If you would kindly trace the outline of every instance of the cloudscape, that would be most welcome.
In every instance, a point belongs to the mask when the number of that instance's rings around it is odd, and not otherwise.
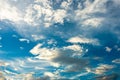
[[[0,80],[120,80],[120,22],[120,0],[0,0]]]

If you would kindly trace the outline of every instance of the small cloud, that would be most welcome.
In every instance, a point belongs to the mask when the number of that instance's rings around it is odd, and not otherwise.
[[[76,45],[72,45],[64,47],[64,49],[69,49],[75,51],[83,52],[83,48],[81,46],[74,44]]]
[[[41,40],[46,38],[42,35],[31,35],[34,40],[36,41]]]
[[[70,4],[71,6],[72,1],[68,0],[69,1],[63,1],[60,6],[62,8],[66,9],[66,10],[70,9]]]
[[[118,64],[120,64],[120,59],[118,58],[119,59],[115,59],[111,62]]]
[[[22,38],[20,39],[19,40],[19,41],[24,42],[30,43],[30,41],[28,39]]]
[[[94,71],[91,71],[96,74],[102,74],[114,68],[116,66],[105,64],[100,64],[97,68],[96,67]]]
[[[111,52],[112,48],[108,47],[105,47],[106,52]]]
[[[98,44],[98,41],[96,39],[92,39],[80,37],[76,36],[77,37],[73,37],[67,40],[67,42],[76,43],[91,44],[96,44],[94,45]]]
[[[82,26],[91,26],[96,27],[100,26],[103,20],[102,18],[91,18],[93,19],[88,19],[84,21],[83,20]]]
[[[47,41],[47,44],[57,44],[57,41],[53,40],[55,39],[51,39]]]

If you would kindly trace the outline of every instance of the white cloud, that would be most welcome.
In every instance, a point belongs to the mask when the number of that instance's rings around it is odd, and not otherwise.
[[[81,59],[82,56],[86,53],[86,49],[84,49],[78,45],[63,46],[63,48],[48,48],[40,47],[43,45],[39,44],[37,45],[32,49],[30,51],[33,55],[37,55],[36,58],[46,60],[53,66],[55,67],[59,67],[63,65],[66,66],[65,68],[67,72],[70,71],[79,71],[86,67],[87,65],[88,67],[88,61],[85,59]],[[77,68],[74,68],[75,67]]]
[[[57,51],[56,50],[44,48],[39,48],[43,45],[41,44],[36,45],[32,50],[31,48],[30,52],[33,53],[31,54],[38,55],[37,57],[41,59],[48,59],[48,60],[53,58],[57,56],[57,53],[56,55]]]
[[[73,0],[69,0],[61,2],[61,4],[59,0],[55,2],[58,2],[60,7],[54,9],[52,4],[54,3],[54,2],[47,0],[42,1],[40,0],[31,1],[31,4],[29,1],[25,1],[24,7],[21,6],[23,9],[21,10],[20,6],[15,5],[13,5],[10,1],[4,0],[5,1],[1,1],[0,5],[1,5],[2,14],[1,12],[0,15],[2,15],[2,20],[5,19],[9,20],[16,24],[15,27],[18,32],[24,36],[28,38],[34,38],[31,40],[35,40],[36,41],[44,38],[46,37],[41,34],[43,28],[52,26],[53,25],[56,23],[64,24],[64,19],[69,20],[71,20],[73,23],[74,21],[81,25],[86,26],[92,26],[96,27],[102,24],[104,20],[104,18],[100,16],[97,16],[94,14],[99,13],[106,13],[105,2],[106,4],[107,0],[102,1],[96,0],[92,2],[90,0],[86,0],[86,1],[82,3],[83,2],[78,2],[79,5],[75,4],[80,7],[83,7],[84,5],[84,8],[79,8],[73,9],[73,5],[75,7],[73,2],[74,2]],[[7,6],[2,5],[3,3]],[[17,24],[19,22],[22,24]],[[19,1],[16,1],[17,4]],[[20,4],[22,5],[22,3],[19,3]],[[63,33],[62,31],[61,33]],[[4,13],[6,14],[3,14]],[[78,30],[79,32],[79,29]],[[32,36],[33,35],[35,36]]]
[[[105,47],[105,48],[107,52],[111,52],[112,48],[108,47]]]
[[[84,48],[79,46],[79,45],[64,46],[63,48],[51,48],[49,49],[49,48],[44,48],[45,47],[41,48],[42,44],[38,44],[38,45],[36,45],[34,48],[30,50],[31,53],[35,55],[38,55],[38,58],[40,58],[40,59],[50,59],[51,60],[60,56],[60,55],[63,56],[64,54],[63,53],[66,53],[65,55],[67,55],[67,54],[71,56],[73,56],[74,55],[75,56],[76,55],[76,56],[82,56],[83,52],[85,52],[86,50],[84,51],[84,49],[83,49]],[[67,53],[69,49],[70,51],[72,51],[72,53]],[[62,53],[63,52],[63,53]],[[60,53],[61,53],[61,54]],[[71,54],[71,55],[70,55]]]
[[[114,68],[116,66],[112,65],[104,64],[100,64],[93,72],[93,73],[98,74],[102,74]]]
[[[96,39],[92,39],[81,37],[75,36],[77,37],[73,37],[67,40],[68,42],[75,43],[83,43],[86,44],[84,43],[89,44],[97,44],[95,45],[99,44],[97,40]]]
[[[55,12],[53,16],[53,21],[56,23],[64,23],[64,19],[66,16],[67,15],[65,10],[61,10],[59,9],[56,11]]]
[[[45,72],[44,75],[47,76],[51,77],[55,77],[55,75],[53,73],[49,72]]]
[[[39,32],[41,32],[43,28],[49,27],[55,24],[56,23],[58,23],[63,24],[64,22],[65,17],[67,17],[67,11],[63,9],[59,9],[59,8],[55,10],[55,8],[54,10],[51,4],[52,2],[48,0],[43,1],[39,1],[35,0],[34,3],[32,0],[31,3],[29,1],[25,1],[25,4],[21,3],[23,2],[16,1],[15,3],[19,5],[16,5],[15,4],[11,2],[13,1],[3,0],[5,1],[1,1],[0,6],[1,13],[0,14],[0,18],[2,21],[5,20],[9,21],[9,23],[14,24],[14,26],[15,30],[23,36],[29,38],[31,38],[31,40],[35,40],[35,41],[45,38],[41,33]],[[21,4],[22,5],[21,7],[19,6]],[[41,34],[41,36],[39,35]]]
[[[0,2],[0,12],[1,10],[0,15],[0,20],[9,20],[17,23],[18,22],[22,20],[22,14],[18,14],[20,13],[18,9],[14,6],[10,5],[8,1],[7,3],[7,0],[0,0],[1,4]]]
[[[45,36],[41,35],[35,35],[33,34],[31,35],[34,40],[36,41],[40,40],[45,39]]]
[[[102,64],[100,64],[95,68],[91,68],[87,67],[85,68],[88,73],[92,73],[102,75],[100,74],[104,74],[104,73],[109,71],[113,69],[114,67],[115,69],[115,65]]]
[[[48,27],[54,24],[55,23],[63,23],[64,19],[66,16],[66,11],[62,9],[53,10],[52,6],[50,6],[50,2],[46,0],[47,1],[42,2],[44,1],[36,1],[36,3],[42,3],[40,4],[33,4],[29,6],[28,7],[26,11],[26,14],[24,18],[25,22],[26,22],[31,25],[35,26],[40,25],[38,26]]]
[[[72,45],[70,46],[64,47],[64,49],[70,49],[74,51],[78,51],[83,52],[82,50],[84,49],[78,45]]]
[[[119,58],[114,60],[111,62],[118,64],[120,64],[120,59]]]
[[[95,27],[100,26],[102,22],[104,19],[102,18],[90,18],[92,19],[88,19],[84,20],[82,24],[84,24],[81,26],[91,26]]]
[[[20,39],[19,40],[19,41],[24,42],[30,43],[30,41],[28,39],[22,38]]]
[[[13,5],[6,0],[0,0],[0,12],[1,10],[0,16],[0,20],[9,20],[15,23],[16,24],[15,27],[23,36],[31,37],[36,41],[38,41],[46,38],[46,36],[42,35],[43,33],[40,33],[42,30],[44,26],[46,31],[46,29],[50,29],[53,34],[52,30],[56,33],[53,28],[49,28],[56,23],[64,24],[64,19],[69,19],[74,22],[75,21],[79,24],[83,26],[95,26],[92,28],[102,25],[102,23],[106,20],[105,17],[95,15],[98,13],[102,14],[106,14],[107,12],[106,8],[105,7],[105,3],[109,0],[99,1],[101,0],[96,0],[92,2],[89,1],[91,0],[86,0],[83,4],[79,2],[77,6],[78,6],[78,9],[74,10],[70,5],[72,5],[72,0],[63,1],[60,5],[60,8],[56,9],[53,8],[51,4],[53,4],[48,0],[34,0],[34,2],[29,4],[25,7],[23,8],[25,12],[21,13],[21,11],[17,6]],[[49,63],[54,66],[57,67],[61,66],[65,66],[66,71],[79,71],[82,69],[86,68],[87,65],[88,67],[88,60],[81,59],[81,58],[87,50],[88,49],[85,49],[76,43],[91,44],[93,44],[98,45],[99,43],[97,39],[87,38],[83,36],[84,37],[78,37],[77,35],[74,37],[68,37],[68,38],[67,42],[73,43],[73,45],[65,46],[64,46],[61,48],[54,48],[56,47],[50,48],[42,47],[42,43],[37,45],[32,49],[29,51],[33,54],[36,55],[39,60],[35,60],[30,58],[26,60],[27,59],[14,62],[13,61],[11,62],[10,63],[13,69],[16,71],[24,72],[24,69],[26,73],[27,71],[25,70],[32,71],[28,68],[35,68],[35,70],[40,69],[44,70],[43,69],[43,67],[48,66],[47,64]],[[89,72],[91,71],[96,74],[101,74],[113,68],[113,66],[104,64],[100,65],[94,70],[88,69],[86,70]],[[46,71],[45,76],[54,77],[54,74]],[[29,40],[25,39],[18,39],[21,41],[25,41],[29,44]],[[54,44],[54,41],[50,40],[46,43],[49,44]],[[114,63],[119,63],[119,59],[118,59],[111,61]],[[111,50],[111,48],[107,47],[106,46],[106,51],[110,52]],[[78,77],[82,75],[84,75],[84,72],[83,74],[79,74],[72,78]],[[45,64],[41,66],[35,65],[39,63],[43,64]],[[22,22],[20,21],[24,22],[18,25],[17,23]],[[29,74],[27,76],[29,77],[33,75]],[[0,63],[1,66],[5,65],[2,63]],[[4,51],[0,51],[0,53],[4,53]],[[75,31],[77,32],[81,31],[77,28],[79,30]],[[69,29],[73,29],[71,26]],[[61,31],[60,33],[65,33]],[[46,34],[47,34],[47,30],[45,33]],[[56,2],[60,2],[59,0]],[[117,0],[115,0],[117,4]],[[85,28],[86,29],[87,28],[83,27],[81,28]],[[118,50],[119,51],[120,51],[119,47]],[[78,24],[77,27],[79,27]],[[90,32],[85,32],[88,33]],[[65,35],[67,34],[62,34]],[[12,36],[15,37],[17,36]],[[84,5],[84,9],[83,7]],[[0,39],[1,41],[1,37]]]
[[[60,6],[62,6],[60,7],[68,10],[70,7],[68,6],[70,6],[72,2],[63,1]]]
[[[27,80],[25,79],[29,80],[34,78],[33,74],[35,74],[33,73],[38,71],[39,70],[43,70],[40,72],[44,72],[49,69],[44,68],[51,65],[48,63],[48,61],[37,59],[33,57],[29,58],[31,57],[28,58],[19,58],[12,60],[4,60],[6,61],[1,60],[0,63],[0,67],[1,67],[5,68],[1,70],[4,75],[6,78],[7,79],[14,80],[18,79],[21,80],[25,80],[23,79]],[[35,70],[34,71],[34,72],[31,71]],[[37,65],[40,64],[42,65]],[[8,68],[9,66],[9,70]],[[1,79],[1,75],[0,77]]]
[[[53,39],[51,39],[47,41],[47,44],[51,44],[49,45],[53,44],[55,46],[57,43],[58,42]]]
[[[43,44],[39,44],[37,45],[31,50],[30,51],[31,53],[36,54],[36,55],[40,53],[39,50],[39,49],[42,45]]]
[[[28,80],[33,80],[34,78],[33,79],[33,74],[31,73],[27,74],[25,74],[25,78],[23,79]]]
[[[41,59],[49,59],[47,60],[51,59],[50,60],[58,55],[57,52],[57,50],[50,49],[46,48],[40,48],[41,46],[41,44],[38,44],[38,45],[34,47],[34,48],[30,50],[31,53],[35,55],[39,55],[37,57]]]
[[[79,45],[75,44],[72,45],[63,47],[64,50],[67,50],[74,51],[74,53],[70,55],[73,57],[79,57],[77,58],[84,56],[82,55],[86,55],[85,54],[88,50],[89,49],[85,49]]]
[[[9,63],[2,61],[0,61],[0,66],[8,66],[9,64]]]
[[[83,4],[85,6],[82,10],[81,7],[79,9],[79,6],[81,6],[81,4],[79,4],[78,9],[74,11],[75,13],[75,20],[80,24],[84,26],[90,26],[97,27],[102,24],[102,23],[104,20],[104,18],[102,17],[98,17],[94,14],[99,13],[106,13],[107,9],[106,11],[105,2],[106,4],[107,0],[102,1],[96,0],[92,2],[90,0],[86,0]]]

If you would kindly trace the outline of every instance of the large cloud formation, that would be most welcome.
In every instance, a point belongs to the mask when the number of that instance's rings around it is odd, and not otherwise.
[[[39,62],[33,62],[37,60],[34,60],[35,59],[37,59],[46,63],[51,63],[48,65],[53,67],[57,70],[56,71],[50,72],[42,72],[44,73],[42,77],[40,78],[44,79],[48,78],[55,79],[68,78],[68,74],[64,76],[62,75],[69,72],[75,72],[75,74],[71,77],[68,79],[77,79],[82,75],[87,75],[88,73],[96,75],[100,75],[104,73],[110,72],[111,73],[110,71],[118,68],[119,67],[113,65],[111,66],[112,63],[117,64],[119,65],[120,61],[119,62],[120,42],[120,25],[119,27],[120,21],[120,10],[119,12],[120,7],[119,0],[63,0],[31,0],[27,1],[21,0],[22,1],[14,0],[0,0],[0,21],[5,23],[8,24],[12,24],[12,28],[22,36],[28,39],[18,39],[21,41],[28,41],[26,42],[32,41],[38,43],[30,50],[31,54],[35,55],[34,59],[33,60],[29,59],[21,66],[18,68],[20,68],[19,72],[24,72],[21,68],[21,67],[25,69],[29,67],[27,66],[29,62],[36,64]],[[109,79],[109,76],[101,76],[100,79],[104,78]],[[84,73],[78,74],[80,73],[77,73],[82,71]],[[37,66],[37,70],[41,67]],[[28,76],[32,76],[32,74],[28,74]],[[35,66],[29,65],[33,68]],[[17,4],[19,5],[14,5]],[[93,63],[95,62],[96,64]],[[106,63],[108,62],[109,64]]]

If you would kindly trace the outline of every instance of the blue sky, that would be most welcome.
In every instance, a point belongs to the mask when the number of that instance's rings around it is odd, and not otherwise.
[[[119,80],[120,78],[120,47],[120,10],[119,12],[120,6],[120,1],[118,0],[60,0],[4,0],[0,0],[0,80],[47,80],[63,80],[61,79],[70,80],[68,79],[77,80]]]

